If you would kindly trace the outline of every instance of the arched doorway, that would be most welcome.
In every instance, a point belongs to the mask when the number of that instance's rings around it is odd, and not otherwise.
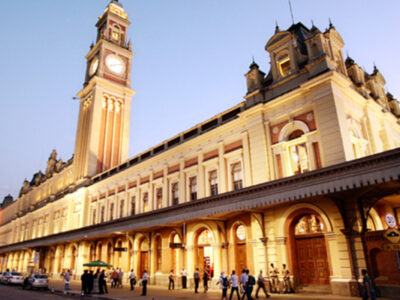
[[[112,260],[113,252],[113,247],[111,243],[108,243],[107,248],[107,263],[111,265],[113,265],[113,258]]]
[[[179,247],[172,246],[171,249],[171,269],[173,269],[176,274],[178,274],[180,269],[181,269],[181,248]],[[182,243],[181,239],[179,235],[175,233],[172,237],[171,240],[172,245],[178,245]]]
[[[140,248],[139,255],[139,276],[142,277],[144,270],[148,270],[146,271],[149,272],[149,244],[147,239],[145,238],[143,238],[140,243],[140,245],[139,250]]]
[[[329,268],[325,237],[323,233],[327,229],[321,218],[316,213],[305,213],[295,219],[291,227],[291,233],[294,240],[295,256],[295,265],[300,285],[301,284],[329,284]]]
[[[211,232],[207,229],[204,228],[198,233],[196,241],[197,259],[196,265],[197,265],[201,275],[206,268],[212,271],[210,275],[212,278],[213,273],[214,261],[212,243],[213,245],[213,238]]]
[[[71,251],[70,269],[70,270],[74,270],[75,272],[76,259],[77,251],[75,246],[72,246]],[[74,275],[74,272],[73,273]]]
[[[97,255],[97,260],[102,260],[102,244],[100,243],[98,244]]]
[[[89,261],[91,262],[95,260],[95,247],[94,245],[90,245],[89,257]]]
[[[247,259],[246,242],[247,238],[246,231],[246,227],[242,224],[237,224],[237,225],[233,227],[234,240],[235,254],[235,266],[236,270],[238,273],[242,270],[244,269],[248,269],[247,264]]]

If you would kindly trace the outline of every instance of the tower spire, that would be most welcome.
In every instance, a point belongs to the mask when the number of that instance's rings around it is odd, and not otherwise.
[[[292,5],[291,4],[291,0],[288,0],[289,4],[290,11],[291,15],[292,23],[293,25],[295,23],[293,13]]]

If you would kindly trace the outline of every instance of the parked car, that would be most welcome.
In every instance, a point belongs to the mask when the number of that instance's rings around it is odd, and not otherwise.
[[[27,288],[31,289],[35,288],[40,289],[48,289],[48,279],[47,275],[39,274],[33,274],[24,279],[22,286],[23,289]]]
[[[1,279],[2,283],[9,284],[22,284],[24,280],[24,278],[22,274],[17,272],[4,272],[2,277]]]
[[[0,275],[0,283],[2,283],[2,280],[4,276],[8,273],[10,272],[1,272]]]

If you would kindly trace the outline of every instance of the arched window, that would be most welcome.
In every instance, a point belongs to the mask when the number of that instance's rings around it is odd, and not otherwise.
[[[305,214],[296,223],[294,231],[295,235],[313,234],[317,233],[321,233],[325,231],[324,225],[322,221],[316,215],[312,214]]]
[[[289,134],[288,138],[289,142],[291,140],[293,140],[302,136],[305,133],[302,130],[298,129],[296,130],[295,130],[291,133]]]
[[[189,180],[190,199],[191,201],[196,200],[197,200],[197,178],[195,177],[191,177]]]
[[[179,187],[178,183],[173,183],[172,186],[171,191],[172,201],[172,205],[177,205],[179,202]]]
[[[105,207],[103,206],[102,205],[101,212],[100,222],[104,222],[105,221],[104,217],[105,219]]]
[[[120,40],[120,29],[119,27],[115,25],[114,27],[113,25],[111,36],[111,38],[115,41],[119,42]]]
[[[209,181],[210,191],[210,195],[217,195],[218,193],[218,179],[217,172],[218,171],[214,170],[209,173]]]
[[[232,166],[232,185],[234,189],[234,190],[238,190],[242,188],[243,186],[243,180],[241,163],[237,163]]]

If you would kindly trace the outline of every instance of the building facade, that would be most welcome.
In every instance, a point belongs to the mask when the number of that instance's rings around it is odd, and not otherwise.
[[[361,269],[367,268],[384,295],[395,293],[400,283],[398,252],[385,249],[383,232],[390,227],[384,219],[392,216],[398,223],[400,214],[399,180],[400,172],[400,111],[397,100],[384,91],[385,80],[376,67],[371,74],[366,73],[350,58],[344,59],[342,49],[344,42],[332,24],[324,33],[314,26],[310,29],[298,22],[286,30],[277,29],[264,48],[269,55],[271,68],[266,75],[254,61],[246,74],[247,90],[244,101],[229,109],[132,158],[128,158],[129,130],[131,99],[135,92],[131,88],[131,63],[133,55],[131,44],[127,42],[128,18],[120,2],[113,0],[97,22],[97,41],[86,56],[87,64],[84,87],[78,94],[80,105],[74,157],[64,163],[54,150],[50,155],[45,173],[37,172],[30,181],[25,180],[16,201],[7,196],[0,211],[0,269],[13,268],[23,272],[42,269],[55,277],[67,268],[75,274],[83,273],[83,263],[99,259],[128,271],[132,268],[140,275],[145,269],[149,271],[151,284],[165,284],[171,268],[178,274],[183,267],[192,275],[194,270],[212,267],[215,279],[222,270],[229,272],[248,268],[253,274],[263,270],[266,275],[272,263],[280,269],[283,263],[289,266],[295,286],[313,285],[333,294],[358,295]]]

